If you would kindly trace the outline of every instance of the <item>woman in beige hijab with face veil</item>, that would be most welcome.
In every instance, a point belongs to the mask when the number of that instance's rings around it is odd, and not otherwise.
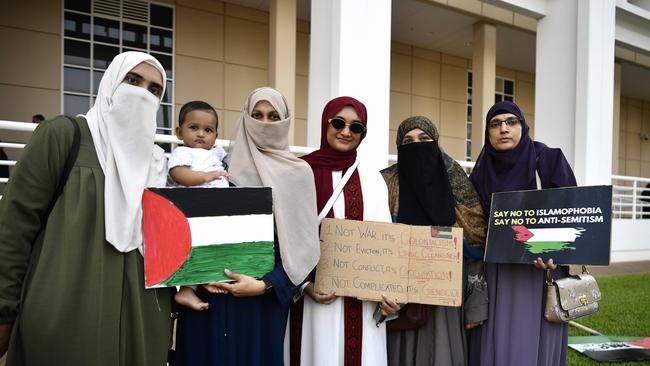
[[[238,186],[270,186],[273,192],[273,209],[276,229],[275,268],[260,280],[226,271],[235,282],[218,284],[219,289],[227,290],[229,294],[211,294],[209,286],[197,289],[197,295],[210,306],[207,311],[195,311],[185,308],[180,310],[178,327],[176,357],[177,365],[283,365],[283,343],[289,307],[296,288],[316,265],[319,257],[318,219],[316,213],[316,195],[313,175],[310,166],[289,152],[288,138],[291,116],[285,99],[277,90],[267,87],[254,90],[247,99],[243,112],[236,125],[227,160],[231,182]]]

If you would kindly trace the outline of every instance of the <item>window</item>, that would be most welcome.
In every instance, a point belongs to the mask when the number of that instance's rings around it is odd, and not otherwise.
[[[166,92],[161,101],[161,106],[157,114],[158,133],[172,134],[173,101],[174,29],[174,7],[158,4],[144,0],[64,0],[63,17],[63,74],[62,103],[63,113],[69,115],[84,114],[93,105],[101,78],[105,70],[116,55],[129,50],[146,52],[157,58],[165,69],[167,78]]]
[[[514,80],[504,79],[505,78],[496,77],[495,88],[495,102],[506,101],[514,102],[514,93],[515,84]]]
[[[468,70],[467,85],[467,98],[466,119],[467,123],[466,142],[466,160],[471,161],[472,116],[472,72]],[[495,103],[501,101],[509,101],[514,102],[515,86],[515,81],[497,76],[495,82]]]

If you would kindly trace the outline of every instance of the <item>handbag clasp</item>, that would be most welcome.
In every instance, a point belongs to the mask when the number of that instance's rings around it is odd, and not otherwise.
[[[585,295],[580,295],[578,299],[582,306],[587,305],[588,301],[587,296]]]

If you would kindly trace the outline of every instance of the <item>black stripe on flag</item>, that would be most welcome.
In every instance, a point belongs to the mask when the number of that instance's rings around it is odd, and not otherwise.
[[[272,195],[270,187],[232,187],[228,188],[148,188],[149,190],[166,198],[172,202],[188,217],[221,216],[226,216],[260,214],[272,214]]]

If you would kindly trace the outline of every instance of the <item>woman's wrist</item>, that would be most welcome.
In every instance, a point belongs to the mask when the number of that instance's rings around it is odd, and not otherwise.
[[[304,295],[306,287],[310,285],[311,283],[310,281],[306,281],[300,286],[299,291],[299,295],[302,296]]]
[[[267,290],[267,285],[265,281],[261,279],[256,281],[256,290],[257,295],[263,295]]]
[[[305,293],[309,295],[310,297],[314,298],[313,293],[313,283],[309,281],[303,289],[303,293]]]
[[[273,286],[273,285],[271,282],[271,281],[264,277],[262,277],[261,280],[264,284],[264,293],[268,292]]]

